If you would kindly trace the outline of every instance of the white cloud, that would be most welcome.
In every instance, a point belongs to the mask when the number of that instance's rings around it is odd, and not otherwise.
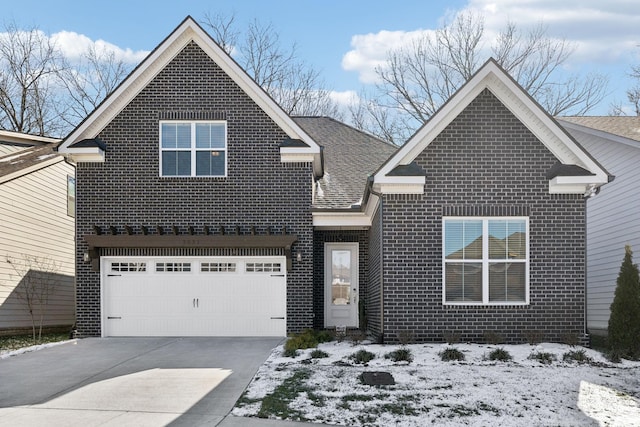
[[[639,43],[640,11],[637,1],[623,0],[560,0],[469,0],[466,8],[454,12],[445,10],[443,20],[450,21],[457,13],[468,12],[479,12],[485,16],[485,29],[488,37],[494,36],[510,21],[525,30],[541,23],[547,27],[547,34],[554,38],[565,39],[577,48],[570,58],[569,66],[578,68],[584,65],[605,65],[619,63],[628,64],[635,58]],[[433,31],[434,28],[403,31],[390,31],[382,30],[376,33],[353,35],[351,42],[352,49],[343,56],[342,66],[345,70],[357,72],[362,83],[372,83],[376,81],[375,68],[384,64],[386,55],[390,48],[406,45],[417,36]]]
[[[347,106],[353,103],[358,101],[360,97],[359,96],[356,91],[350,90],[345,91],[331,91],[329,94],[330,99],[334,102],[341,106]]]
[[[66,31],[62,31],[51,35],[51,39],[57,46],[66,58],[73,62],[79,61],[84,53],[91,47],[95,47],[98,54],[113,53],[116,60],[121,60],[125,63],[135,65],[142,61],[149,53],[149,51],[140,50],[134,51],[128,48],[124,49],[103,40],[98,40],[94,41],[84,35],[73,32]]]
[[[345,54],[342,60],[342,66],[345,70],[358,72],[361,83],[372,83],[376,82],[377,78],[375,71],[376,68],[384,65],[387,53],[393,49],[408,45],[415,39],[424,34],[423,30],[409,31],[388,31],[384,30],[377,33],[371,33],[363,35],[353,35],[351,42],[353,49]]]

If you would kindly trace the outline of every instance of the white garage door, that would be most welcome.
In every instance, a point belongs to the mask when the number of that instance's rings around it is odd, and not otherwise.
[[[286,336],[286,257],[230,258],[162,258],[103,258],[101,262],[103,306],[103,336]]]

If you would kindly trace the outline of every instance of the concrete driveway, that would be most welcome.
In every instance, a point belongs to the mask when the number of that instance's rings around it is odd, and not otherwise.
[[[181,426],[218,425],[227,415],[257,370],[281,339],[273,338],[94,338],[80,340],[35,352],[0,360],[0,425],[23,426]],[[234,420],[230,417],[221,425],[236,425],[241,419]]]

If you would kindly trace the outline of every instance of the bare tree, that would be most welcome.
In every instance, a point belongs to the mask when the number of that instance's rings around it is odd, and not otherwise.
[[[24,254],[19,258],[7,256],[6,261],[12,268],[19,282],[13,289],[12,293],[18,300],[22,302],[25,308],[29,313],[32,325],[32,336],[34,341],[41,339],[48,306],[51,297],[56,293],[57,289],[61,283],[60,274],[60,266],[56,261],[49,258]]]
[[[116,57],[115,53],[106,50],[100,51],[93,44],[82,54],[80,59],[77,63],[72,65],[67,61],[59,74],[61,83],[66,93],[66,102],[61,105],[58,111],[62,120],[72,128],[92,112],[119,84],[131,71],[131,66]]]
[[[297,54],[297,48],[294,43],[289,47],[284,47],[277,32],[271,24],[265,25],[256,20],[249,24],[245,32],[241,33],[235,29],[235,15],[227,16],[220,14],[211,15],[206,13],[203,22],[210,30],[217,43],[228,53],[233,56],[248,74],[290,115],[326,115],[335,117],[340,115],[339,109],[331,97],[319,72],[300,59]]]
[[[58,100],[56,91],[57,77],[62,67],[61,56],[55,46],[44,33],[35,28],[20,31],[14,22],[4,26],[4,32],[0,34],[0,128],[38,135],[58,135],[61,129],[55,107]]]
[[[483,16],[471,13],[458,14],[452,22],[430,34],[423,35],[408,46],[388,52],[386,64],[376,70],[380,80],[377,89],[379,93],[377,109],[370,109],[370,114],[386,114],[387,120],[376,120],[380,123],[387,122],[397,130],[386,129],[375,133],[383,138],[385,134],[394,134],[394,140],[403,141],[418,127],[431,117],[446,100],[473,75],[480,65],[491,56],[508,72],[552,115],[586,113],[602,100],[606,93],[607,79],[598,73],[585,76],[561,74],[560,70],[575,48],[565,40],[554,39],[548,36],[544,25],[539,25],[528,32],[524,32],[512,23],[508,23],[492,42],[488,43]],[[484,48],[489,43],[490,49]]]

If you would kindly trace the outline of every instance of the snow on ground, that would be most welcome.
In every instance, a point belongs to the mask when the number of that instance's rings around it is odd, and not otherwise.
[[[29,352],[42,350],[43,349],[52,347],[71,342],[75,342],[77,340],[73,339],[74,340],[68,340],[49,343],[35,345],[14,350],[0,350],[0,360],[4,359]]]
[[[465,362],[443,362],[438,353],[451,346],[444,344],[417,344],[408,346],[414,358],[413,363],[394,362],[383,356],[401,346],[361,345],[333,342],[317,347],[330,355],[326,358],[310,359],[311,350],[302,350],[297,358],[282,357],[282,346],[275,349],[259,370],[232,414],[239,416],[256,416],[261,405],[260,401],[297,372],[306,372],[303,390],[289,404],[292,418],[330,424],[354,426],[423,426],[429,424],[448,426],[466,425],[475,426],[503,425],[512,426],[640,426],[640,362],[609,363],[598,351],[547,343],[536,346],[522,345],[486,345],[456,344],[452,346],[464,352]],[[358,377],[364,371],[382,371],[391,373],[397,384],[390,386],[370,386],[362,383]],[[355,364],[348,356],[363,348],[377,356],[365,366]],[[594,361],[589,364],[563,360],[564,353],[582,349]],[[489,361],[486,356],[495,348],[504,348],[514,359],[508,362]],[[548,365],[529,358],[531,353],[552,353],[557,359]]]

